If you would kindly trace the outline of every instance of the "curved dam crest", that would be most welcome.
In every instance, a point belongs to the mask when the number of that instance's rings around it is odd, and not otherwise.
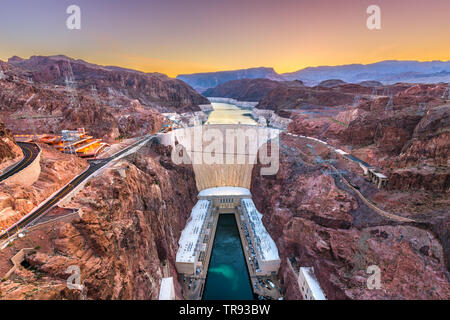
[[[263,163],[274,167],[275,173],[278,168],[279,144],[273,142],[278,142],[278,137],[281,131],[279,129],[242,124],[211,124],[177,129],[166,134],[161,138],[161,144],[173,146],[172,161],[177,164],[192,164],[194,170],[197,187],[199,191],[206,189],[225,186],[240,187],[250,189],[252,170],[258,159]],[[271,151],[270,155],[266,148],[261,148],[271,141]]]

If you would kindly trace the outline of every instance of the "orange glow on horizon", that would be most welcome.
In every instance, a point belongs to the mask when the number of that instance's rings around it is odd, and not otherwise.
[[[63,55],[101,65],[111,65],[148,72],[158,72],[174,77],[180,74],[242,69],[257,67],[273,67],[277,73],[293,72],[307,67],[340,65],[358,63],[366,64],[387,60],[416,60],[420,61],[441,60],[450,61],[450,25],[448,17],[450,10],[450,0],[376,0],[381,9],[381,30],[369,30],[366,25],[367,7],[372,4],[373,0],[257,0],[238,0],[216,1],[199,0],[147,1],[130,0],[126,2],[99,0],[95,1],[77,0],[83,12],[82,30],[70,31],[65,28],[65,4],[56,0],[41,2],[26,0],[4,0],[2,11],[8,13],[0,21],[0,38],[4,39],[0,48],[0,59],[4,61],[15,55],[26,58],[32,55]]]

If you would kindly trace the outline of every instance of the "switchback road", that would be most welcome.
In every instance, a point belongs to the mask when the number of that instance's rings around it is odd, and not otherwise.
[[[25,168],[29,165],[35,160],[39,153],[39,148],[36,144],[32,143],[18,142],[17,145],[22,149],[24,157],[23,158],[20,162],[8,171],[0,176],[0,182],[4,181],[5,180],[24,169]]]
[[[89,168],[82,173],[76,177],[68,184],[60,190],[51,198],[35,211],[27,215],[14,225],[10,227],[7,231],[0,235],[0,240],[6,239],[11,235],[19,231],[20,229],[25,227],[31,222],[47,211],[54,206],[77,186],[84,181],[94,173],[107,164],[113,160],[116,159],[122,155],[146,140],[149,141],[156,136],[152,135],[141,139],[137,142],[127,147],[109,158],[103,159],[89,160]]]

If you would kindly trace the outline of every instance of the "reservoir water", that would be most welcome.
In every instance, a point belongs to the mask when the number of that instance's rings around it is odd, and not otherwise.
[[[229,300],[233,299],[240,300],[249,300],[254,299],[248,271],[240,239],[238,227],[235,218],[235,214],[221,214],[219,218],[210,261],[203,297],[204,300]]]
[[[212,124],[240,124],[238,123],[245,124],[255,125],[257,124],[250,115],[251,111],[249,110],[242,109],[234,105],[225,103],[212,103],[213,111],[209,114],[208,118],[207,123]]]

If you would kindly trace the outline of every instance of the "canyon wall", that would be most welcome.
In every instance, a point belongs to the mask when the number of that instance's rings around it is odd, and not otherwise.
[[[182,81],[170,78],[163,74],[157,73],[146,73],[134,70],[117,67],[106,67],[93,64],[59,55],[61,56],[33,56],[28,59],[23,59],[16,57],[9,59],[8,63],[21,70],[21,75],[32,78],[35,82],[56,85],[65,85],[65,78],[73,73],[74,80],[79,88],[89,90],[94,85],[100,95],[119,96],[124,96],[132,100],[137,99],[141,105],[152,107],[158,107],[172,111],[182,112],[199,110],[198,105],[208,103],[207,99],[196,92]]]
[[[281,149],[280,171],[274,176],[262,176],[258,173],[261,166],[254,166],[251,190],[257,209],[264,214],[263,223],[277,245],[282,263],[279,274],[283,282],[282,287],[287,299],[298,299],[301,295],[295,278],[287,263],[288,257],[296,262],[297,266],[314,267],[315,273],[328,299],[450,299],[449,280],[444,249],[441,236],[437,237],[433,229],[409,223],[399,223],[379,215],[361,201],[353,191],[345,186],[326,161],[315,162],[316,154],[311,154],[311,146],[316,146],[317,151],[320,147],[311,141],[307,143],[283,135],[282,144],[288,147]],[[379,266],[381,274],[381,289],[370,290],[366,283],[369,276],[366,272],[367,267],[372,265]],[[326,153],[319,153],[325,160]]]
[[[226,82],[215,87],[207,90],[202,93],[207,97],[216,97],[231,98],[240,101],[259,101],[269,92],[277,87],[282,85],[282,83],[273,80],[265,79],[241,79],[239,80],[234,80]]]
[[[16,81],[0,80],[0,117],[5,123],[6,127],[16,134],[35,134],[52,133],[59,134],[63,129],[73,130],[83,126],[89,134],[95,137],[111,141],[125,137],[134,137],[158,131],[161,127],[163,118],[156,109],[142,106],[138,101],[122,96],[117,98],[114,103],[120,103],[121,107],[112,107],[108,96],[96,95],[92,91],[75,90],[77,99],[76,105],[74,105],[64,89],[33,85],[19,79]]]
[[[17,174],[17,179],[13,176],[0,184],[0,229],[5,229],[18,221],[51,195],[84,170],[88,165],[86,161],[69,154],[63,154],[48,146],[44,145],[40,145],[41,153],[30,166],[26,168]]]
[[[19,269],[6,281],[0,283],[0,296],[5,299],[26,296],[30,299],[59,299],[63,298],[76,299],[82,298],[93,299],[158,299],[159,288],[162,277],[173,276],[177,298],[181,298],[181,288],[179,284],[175,267],[175,255],[178,248],[178,239],[195,202],[197,194],[193,172],[191,166],[175,166],[170,159],[170,149],[161,145],[152,145],[141,149],[136,155],[132,155],[120,160],[110,167],[102,174],[90,180],[68,206],[74,208],[79,208],[80,217],[70,222],[56,222],[49,226],[34,230],[25,238],[14,242],[13,246],[5,249],[16,253],[20,246],[37,248],[28,254],[25,259],[32,267],[31,271]],[[69,275],[65,272],[69,266],[78,266],[81,271],[81,282],[84,287],[82,292],[66,288],[66,280]]]
[[[23,153],[20,147],[16,144],[13,136],[11,132],[5,128],[4,122],[0,122],[0,174],[7,171],[9,168],[19,162],[23,156]]]
[[[211,102],[221,103],[232,104],[244,109],[251,109],[255,107],[258,103],[257,102],[245,101],[240,101],[232,98],[216,97],[208,97],[208,100]]]

